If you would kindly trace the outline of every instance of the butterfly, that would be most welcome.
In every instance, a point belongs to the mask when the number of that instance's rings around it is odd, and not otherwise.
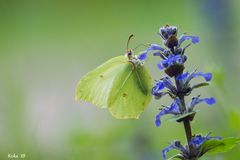
[[[118,119],[138,119],[140,115],[148,105],[150,103],[152,95],[151,96],[152,81],[150,75],[148,71],[141,61],[134,54],[132,50],[128,49],[128,45],[130,40],[134,35],[130,35],[127,44],[127,51],[124,55],[115,57],[107,61],[93,70],[89,72],[81,78],[76,87],[75,96],[75,100],[81,100],[89,102],[100,108],[104,108],[108,109],[113,116]]]

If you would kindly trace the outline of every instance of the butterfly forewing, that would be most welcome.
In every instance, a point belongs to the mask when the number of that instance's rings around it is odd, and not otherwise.
[[[127,58],[123,56],[119,56],[111,59],[85,75],[79,82],[76,88],[76,100],[83,100],[91,103],[97,106],[102,108],[106,108],[108,107],[107,102],[113,83],[116,77],[118,72],[122,71],[122,65],[124,65]]]

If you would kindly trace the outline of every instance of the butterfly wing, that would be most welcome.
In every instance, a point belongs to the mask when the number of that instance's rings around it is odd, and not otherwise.
[[[122,66],[123,68],[122,72],[118,74],[113,84],[113,87],[111,91],[109,96],[108,103],[109,109],[113,116],[120,119],[138,119],[140,114],[142,113],[149,103],[152,97],[151,93],[152,81],[149,73],[145,67],[141,65],[136,66],[133,63],[127,62]]]
[[[98,67],[92,71],[91,71],[84,76],[84,77],[80,79],[79,83],[77,85],[75,93],[75,99],[78,100],[83,100],[91,103],[101,108],[107,108],[108,106],[107,102],[110,94],[109,94],[112,88],[115,79],[119,72],[122,72],[123,67],[126,63],[126,57],[122,56],[118,56],[118,57],[113,58]]]
[[[120,56],[111,59],[105,63],[85,75],[79,82],[76,88],[76,100],[83,100],[91,103],[101,108],[108,108],[112,115],[117,118],[120,119],[138,118],[139,116],[147,106],[151,99],[151,86],[152,88],[151,78],[148,72],[144,66],[140,65],[136,66],[136,65],[132,63],[127,61],[126,57]]]

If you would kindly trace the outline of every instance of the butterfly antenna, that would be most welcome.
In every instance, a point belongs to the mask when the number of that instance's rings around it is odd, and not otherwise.
[[[130,41],[133,36],[133,34],[131,34],[128,39],[127,43],[127,47],[126,48],[128,53],[129,49],[129,45]]]

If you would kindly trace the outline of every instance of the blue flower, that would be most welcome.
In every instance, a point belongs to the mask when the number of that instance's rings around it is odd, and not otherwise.
[[[166,153],[173,149],[179,150],[181,153],[182,154],[178,156],[182,156],[180,157],[184,158],[189,156],[189,152],[188,149],[187,149],[182,145],[180,141],[174,141],[170,143],[172,144],[171,145],[162,150],[162,155],[164,159],[165,160],[166,160],[167,156],[166,157]]]
[[[196,149],[200,148],[200,147],[206,140],[215,139],[223,139],[220,137],[213,137],[209,136],[209,134],[205,136],[200,135],[196,135],[191,139],[190,144],[193,145],[194,148]]]
[[[212,78],[212,74],[210,73],[197,72],[195,71],[191,73],[187,72],[181,74],[176,77],[176,80],[182,81],[180,82],[184,85],[182,85],[183,90],[188,91],[187,93],[186,91],[186,95],[189,95],[192,90],[196,88],[202,87],[208,85],[208,83],[205,83],[211,80]],[[197,84],[192,86],[191,88],[189,82],[194,78],[197,78],[198,77],[203,77],[206,82]]]
[[[202,156],[200,148],[201,148],[201,146],[205,141],[213,139],[221,139],[221,137],[212,137],[208,135],[204,136],[198,135],[193,136],[189,144],[191,145],[194,155],[191,156],[200,157]],[[180,157],[181,155],[182,159],[189,159],[191,157],[189,149],[189,147],[187,144],[184,148],[180,141],[173,141],[170,146],[169,146],[162,150],[162,155],[164,159],[165,160],[167,159],[166,153],[173,149],[179,150],[181,152]]]
[[[164,40],[168,39],[170,36],[175,35],[176,37],[177,33],[177,27],[173,26],[165,25],[167,26],[162,27],[159,29],[159,33]]]
[[[200,135],[197,135],[191,139],[190,144],[193,144],[197,146],[201,145],[203,142],[207,140],[207,136],[205,137],[204,137]]]
[[[199,42],[199,38],[196,36],[186,36],[184,33],[178,40],[177,35],[177,27],[173,26],[165,25],[167,26],[162,27],[159,29],[159,33],[161,36],[167,49],[160,46],[161,45],[155,44],[151,44],[150,47],[147,48],[145,52],[139,55],[138,54],[138,59],[142,61],[146,59],[147,58],[147,54],[152,51],[158,51],[154,53],[155,56],[159,56],[163,59],[169,61],[171,61],[172,56],[169,57],[169,55],[173,54],[174,55],[183,55],[183,54],[185,50],[189,45],[183,48],[181,46],[182,43],[187,40],[191,40],[191,43],[195,44]],[[182,58],[184,62],[183,63],[185,62],[186,58]],[[167,44],[171,45],[173,47],[168,46]],[[165,63],[167,62],[163,62],[163,64]],[[162,68],[161,66],[160,68]],[[164,68],[166,68],[165,66]]]
[[[161,92],[165,87],[163,82],[162,81],[158,81],[152,89],[152,95],[157,96],[161,96],[159,95],[163,92]]]
[[[143,53],[138,55],[138,59],[142,61],[145,60],[146,60],[147,56],[147,54],[151,51],[157,51],[166,52],[168,51],[157,44],[151,44],[149,48],[147,48],[147,50]]]
[[[166,153],[170,151],[172,149],[173,149],[175,148],[171,145],[162,150],[162,155],[164,159],[165,160],[166,160]]]
[[[157,44],[152,44],[151,43],[150,48],[147,49],[147,53],[148,52],[156,50],[162,51],[162,52],[166,50]]]
[[[147,52],[143,52],[145,53],[139,54],[137,58],[142,61],[144,61],[147,57]]]
[[[167,76],[158,81],[152,88],[152,94],[156,99],[160,99],[163,96],[167,94],[173,99],[173,103],[169,106],[163,106],[160,112],[156,115],[155,119],[155,123],[158,128],[161,124],[161,120],[162,116],[169,114],[174,115],[175,117],[179,117],[176,122],[186,122],[190,123],[193,119],[196,112],[193,111],[196,105],[203,102],[209,105],[212,105],[216,103],[216,101],[213,97],[207,98],[193,97],[188,106],[185,105],[185,96],[189,96],[194,89],[208,85],[212,78],[212,74],[210,73],[197,72],[195,71],[190,73],[188,72],[183,72],[185,68],[184,64],[188,57],[184,54],[187,47],[193,44],[199,43],[199,37],[195,36],[189,36],[184,34],[178,37],[178,31],[177,27],[167,25],[160,28],[159,33],[163,41],[164,47],[157,44],[151,44],[146,50],[146,51],[138,56],[138,59],[144,61],[147,57],[148,53],[153,52],[153,56],[159,56],[161,59],[157,65],[160,70],[164,70]],[[184,146],[178,141],[173,142],[166,148],[162,152],[163,158],[166,160],[167,156],[165,155],[172,149],[176,149],[181,152],[174,158],[184,159],[188,159],[197,158],[205,154],[201,151],[201,147],[204,142],[209,139],[218,138],[218,137],[203,136],[199,135],[196,135],[190,138],[188,136],[188,145]],[[191,86],[190,81],[194,78],[198,78],[196,77],[201,77],[206,81]],[[186,41],[190,42],[185,46],[182,45]],[[175,82],[174,85],[170,78],[174,78]]]
[[[209,105],[212,105],[216,103],[216,102],[215,98],[211,97],[212,98],[206,98],[200,99],[199,97],[201,96],[196,96],[198,97],[193,97],[189,106],[189,110],[192,111],[196,105],[202,102],[204,102]]]
[[[201,145],[203,142],[207,140],[207,136],[205,137],[204,137],[200,135],[197,135],[191,139],[190,144],[193,144],[197,146]]]
[[[181,104],[180,105],[180,101],[177,97],[172,104],[171,103],[170,107],[167,107],[167,106],[163,108],[160,112],[160,113],[157,114],[156,117],[155,123],[158,128],[161,124],[161,118],[163,115],[170,114],[176,115],[180,114],[180,110],[179,108]]]
[[[172,94],[176,94],[177,91],[176,88],[172,82],[169,77],[166,77],[162,78],[162,80],[158,81],[157,82],[152,89],[152,95],[155,96],[156,99],[158,99],[162,97],[163,95],[170,94],[170,95]],[[165,92],[161,91],[165,88],[169,89],[168,90],[168,92]]]
[[[178,46],[180,47],[183,42],[187,40],[191,40],[192,43],[195,44],[199,43],[199,37],[197,36],[185,36],[185,34],[183,34],[179,39]]]
[[[159,69],[162,70],[166,68],[168,68],[176,64],[178,64],[183,65],[186,60],[186,56],[184,55],[176,55],[170,54],[167,59],[160,61],[157,66],[158,66]]]
[[[188,72],[181,74],[177,76],[177,80],[182,80],[188,82],[189,82],[194,78],[198,77],[202,77],[206,80],[204,81],[210,81],[212,78],[212,74],[210,73],[196,72],[195,71],[191,73]]]
[[[197,88],[198,88],[209,85],[209,83],[206,83],[208,82],[212,79],[212,75],[213,74],[209,73],[198,72],[195,71],[190,73],[188,72],[187,72],[180,74],[176,77],[176,80],[181,82],[181,87],[180,85],[181,90],[181,94],[182,93],[186,96],[188,96],[191,92],[193,90]],[[199,83],[194,85],[190,85],[190,81],[194,78],[198,78],[196,77],[203,77],[206,82],[205,82]]]

